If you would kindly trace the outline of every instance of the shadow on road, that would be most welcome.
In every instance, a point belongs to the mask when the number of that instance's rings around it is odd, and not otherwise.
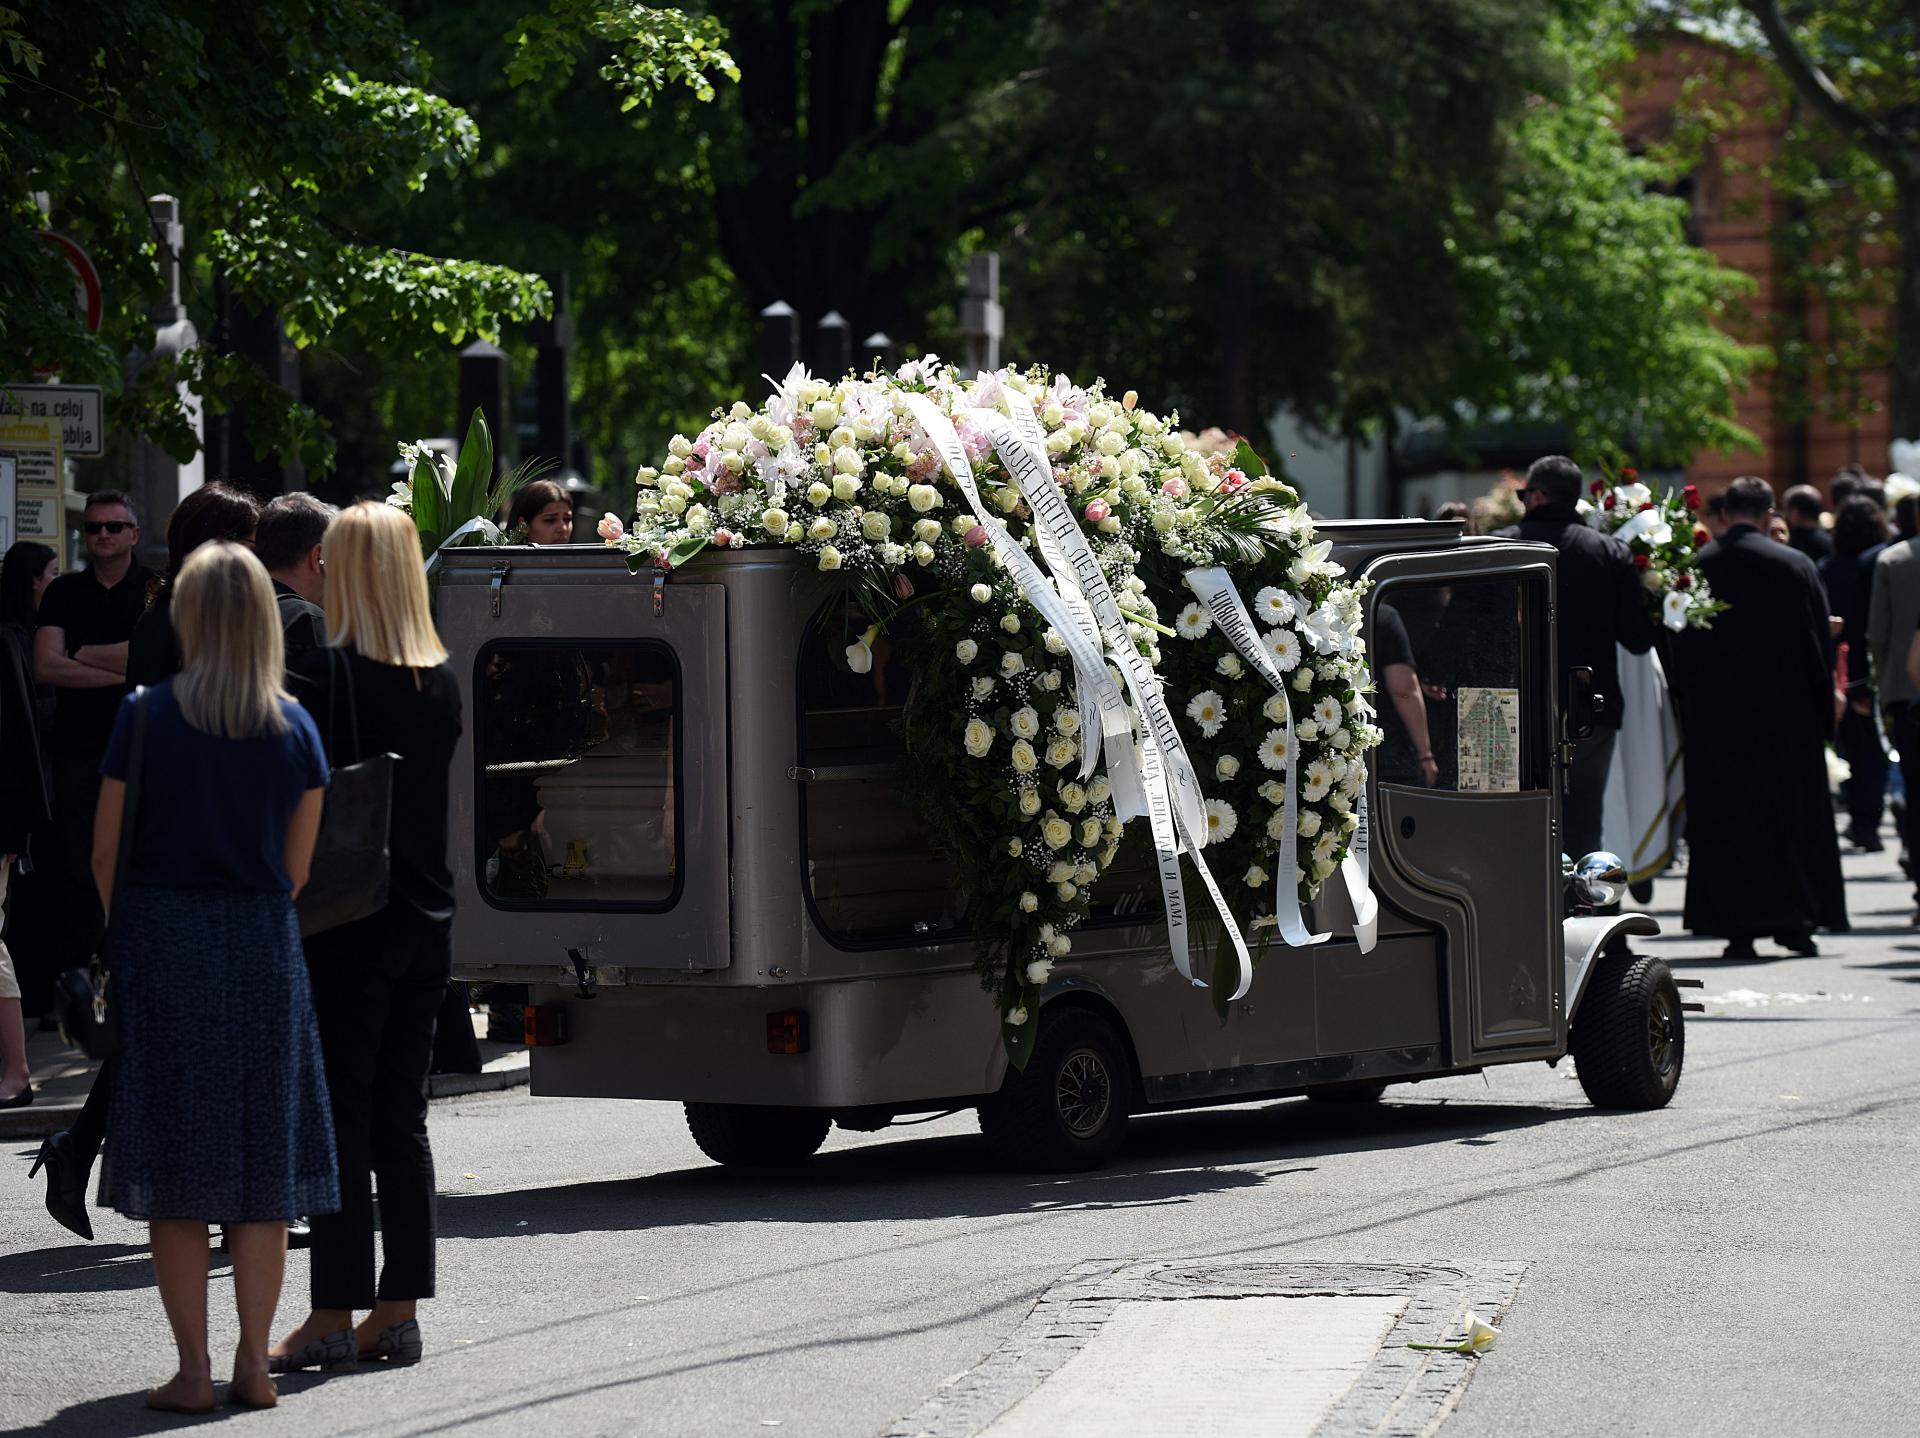
[[[71,1244],[0,1256],[0,1293],[79,1293],[125,1291],[152,1287],[153,1277],[145,1244]]]
[[[1086,1174],[1021,1174],[994,1168],[977,1136],[951,1136],[866,1143],[820,1154],[806,1163],[775,1169],[699,1167],[640,1177],[490,1193],[444,1195],[440,1207],[441,1236],[475,1239],[746,1222],[829,1222],[985,1217],[1185,1204],[1207,1194],[1261,1186],[1290,1174],[1313,1171],[1312,1157],[1333,1153],[1450,1144],[1466,1139],[1495,1143],[1502,1134],[1591,1113],[1587,1109],[1463,1103],[1422,1103],[1332,1107],[1293,1100],[1260,1108],[1142,1116],[1135,1121],[1120,1162]],[[1267,1171],[1231,1167],[1261,1160],[1284,1165]]]

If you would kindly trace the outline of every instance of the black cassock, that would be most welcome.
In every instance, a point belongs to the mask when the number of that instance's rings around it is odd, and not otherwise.
[[[1689,855],[1684,925],[1696,933],[1732,939],[1848,927],[1835,821],[1824,754],[1833,721],[1827,596],[1812,561],[1743,523],[1700,551],[1697,563],[1714,596],[1730,605],[1706,630],[1690,628],[1675,637],[1673,670],[1682,713]]]

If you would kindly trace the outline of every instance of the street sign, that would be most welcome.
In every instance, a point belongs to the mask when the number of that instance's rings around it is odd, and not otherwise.
[[[53,230],[38,231],[39,237],[54,246],[75,275],[75,301],[90,333],[99,333],[103,320],[103,290],[99,274],[86,250],[70,237]]]
[[[13,540],[37,540],[62,551],[65,526],[65,483],[61,439],[51,423],[16,419],[0,420],[0,455],[9,460],[13,478],[13,498],[8,510],[13,519],[12,536]]]
[[[103,454],[104,436],[102,391],[100,387],[17,383],[0,385],[0,426],[22,421],[56,426],[66,455],[77,458],[97,458]]]

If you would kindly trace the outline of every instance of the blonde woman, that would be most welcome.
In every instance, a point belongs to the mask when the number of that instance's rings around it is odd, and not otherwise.
[[[196,549],[179,571],[172,614],[185,665],[177,677],[123,700],[103,763],[91,865],[103,905],[110,906],[110,999],[122,1034],[103,1187],[106,1202],[127,1217],[148,1221],[157,1286],[179,1350],[179,1373],[146,1397],[149,1408],[202,1414],[215,1406],[207,1328],[208,1224],[227,1225],[240,1330],[228,1398],[250,1408],[275,1406],[266,1345],[281,1286],[289,1218],[338,1207],[334,1144],[317,1029],[292,899],[306,881],[329,773],[313,720],[283,691],[283,642],[270,580],[249,549],[221,540]],[[137,744],[139,776],[127,873],[115,873]]]
[[[438,1012],[450,977],[453,894],[448,859],[448,771],[461,730],[460,690],[431,620],[417,531],[402,511],[383,504],[360,504],[343,512],[328,531],[325,600],[329,647],[295,660],[296,693],[320,723],[330,757],[337,766],[380,753],[396,754],[390,835],[391,899],[379,914],[308,938],[307,955],[325,1056],[340,1167],[340,1212],[312,1220],[312,1314],[273,1349],[274,1370],[353,1368],[362,1358],[412,1364],[423,1352],[415,1305],[434,1294],[435,1192],[425,1094]],[[378,1176],[382,1267],[376,1284],[371,1176]]]

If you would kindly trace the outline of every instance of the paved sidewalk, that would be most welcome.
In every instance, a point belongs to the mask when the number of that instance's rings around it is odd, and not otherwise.
[[[28,1062],[37,1096],[31,1106],[0,1111],[0,1140],[39,1137],[68,1128],[85,1099],[99,1065],[68,1044],[58,1031],[28,1032]],[[430,1096],[437,1099],[523,1086],[528,1083],[528,1054],[524,1047],[486,1039],[484,1013],[474,1015],[483,1068],[480,1074],[435,1074],[430,1081]]]

